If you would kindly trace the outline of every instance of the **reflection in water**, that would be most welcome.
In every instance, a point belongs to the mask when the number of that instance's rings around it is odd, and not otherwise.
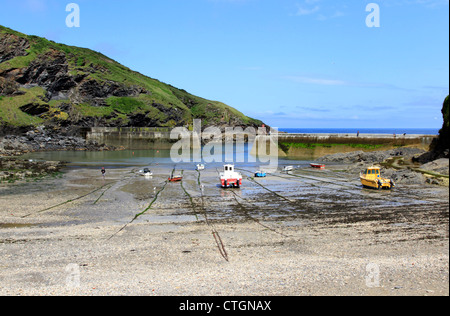
[[[152,149],[148,150],[134,150],[90,152],[92,151],[68,151],[40,152],[30,153],[23,156],[24,159],[55,161],[66,161],[69,168],[97,168],[102,167],[113,168],[157,166],[161,167],[181,169],[190,169],[200,162],[194,162],[191,155],[191,162],[174,163],[171,158],[170,154],[170,150],[163,150]],[[234,163],[241,168],[258,168],[268,166],[268,162],[262,163],[256,158],[250,154],[249,146],[246,143],[245,146],[237,146],[232,157],[226,153],[225,149],[218,155],[211,154],[207,159],[216,161],[208,164],[202,158],[202,162],[208,167],[221,169],[224,163]],[[306,165],[310,161],[301,160],[295,161],[280,158],[279,163],[280,167],[286,164]]]

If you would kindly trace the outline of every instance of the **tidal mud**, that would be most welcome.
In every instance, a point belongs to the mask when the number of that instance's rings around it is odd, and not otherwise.
[[[158,165],[152,167],[153,177],[141,177],[135,168],[110,169],[104,179],[96,169],[67,169],[62,178],[42,180],[36,183],[0,184],[0,294],[7,295],[27,294],[32,295],[264,295],[448,295],[449,231],[449,187],[426,185],[400,185],[392,191],[376,191],[362,188],[357,175],[343,171],[339,166],[326,170],[315,170],[304,167],[288,173],[279,171],[270,174],[265,178],[254,178],[254,170],[245,165],[240,168],[244,178],[241,189],[221,189],[215,165],[201,171],[185,165],[176,170],[184,175],[181,184],[166,181],[175,166]],[[80,268],[81,283],[75,287],[68,286],[66,267],[72,263]],[[366,266],[372,262],[381,269],[378,287],[368,286]]]

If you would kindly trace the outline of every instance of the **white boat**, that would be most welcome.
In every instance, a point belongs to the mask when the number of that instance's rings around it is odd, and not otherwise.
[[[197,170],[200,171],[205,169],[205,166],[202,164],[197,164]]]
[[[283,171],[287,172],[290,171],[294,170],[294,167],[292,166],[285,166],[283,169]]]
[[[139,174],[143,176],[148,177],[152,176],[154,174],[147,168],[145,168],[141,170],[140,169]]]
[[[234,187],[239,188],[242,184],[242,175],[239,173],[234,171],[234,165],[228,164],[230,165],[224,165],[224,171],[220,173],[220,179],[222,188]]]

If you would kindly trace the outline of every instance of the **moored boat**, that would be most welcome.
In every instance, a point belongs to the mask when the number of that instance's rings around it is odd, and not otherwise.
[[[239,188],[242,184],[242,175],[239,173],[234,171],[234,165],[228,164],[229,165],[224,165],[224,171],[220,173],[220,179],[222,188],[226,188],[233,187]]]
[[[260,178],[265,177],[267,176],[266,172],[261,171],[257,171],[255,174],[255,177],[259,177]]]
[[[368,168],[364,171],[364,172],[360,174],[360,179],[363,186],[367,188],[380,189],[391,189],[395,187],[395,183],[393,180],[381,177],[381,171],[380,167],[373,166]]]
[[[145,169],[139,171],[139,174],[143,176],[148,177],[152,176],[153,174],[150,169],[146,168],[143,168]]]
[[[325,165],[324,164],[312,163],[309,165],[313,168],[320,169],[325,169]]]
[[[171,182],[178,182],[182,181],[183,177],[181,176],[172,176],[168,178],[168,181]]]

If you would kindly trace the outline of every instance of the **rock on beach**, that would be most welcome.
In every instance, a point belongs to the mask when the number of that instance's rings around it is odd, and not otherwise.
[[[330,163],[337,163],[344,164],[343,168],[346,172],[358,174],[366,168],[373,164],[381,165],[383,176],[393,179],[396,183],[409,184],[429,184],[448,185],[448,181],[444,181],[432,178],[423,174],[420,170],[425,171],[430,171],[437,174],[444,175],[448,175],[449,163],[449,159],[445,158],[439,159],[422,165],[413,161],[425,153],[423,149],[405,147],[385,151],[367,152],[359,151],[347,153],[341,153],[325,156],[319,159],[319,161]],[[392,163],[393,159],[397,159],[402,163],[397,165]]]

